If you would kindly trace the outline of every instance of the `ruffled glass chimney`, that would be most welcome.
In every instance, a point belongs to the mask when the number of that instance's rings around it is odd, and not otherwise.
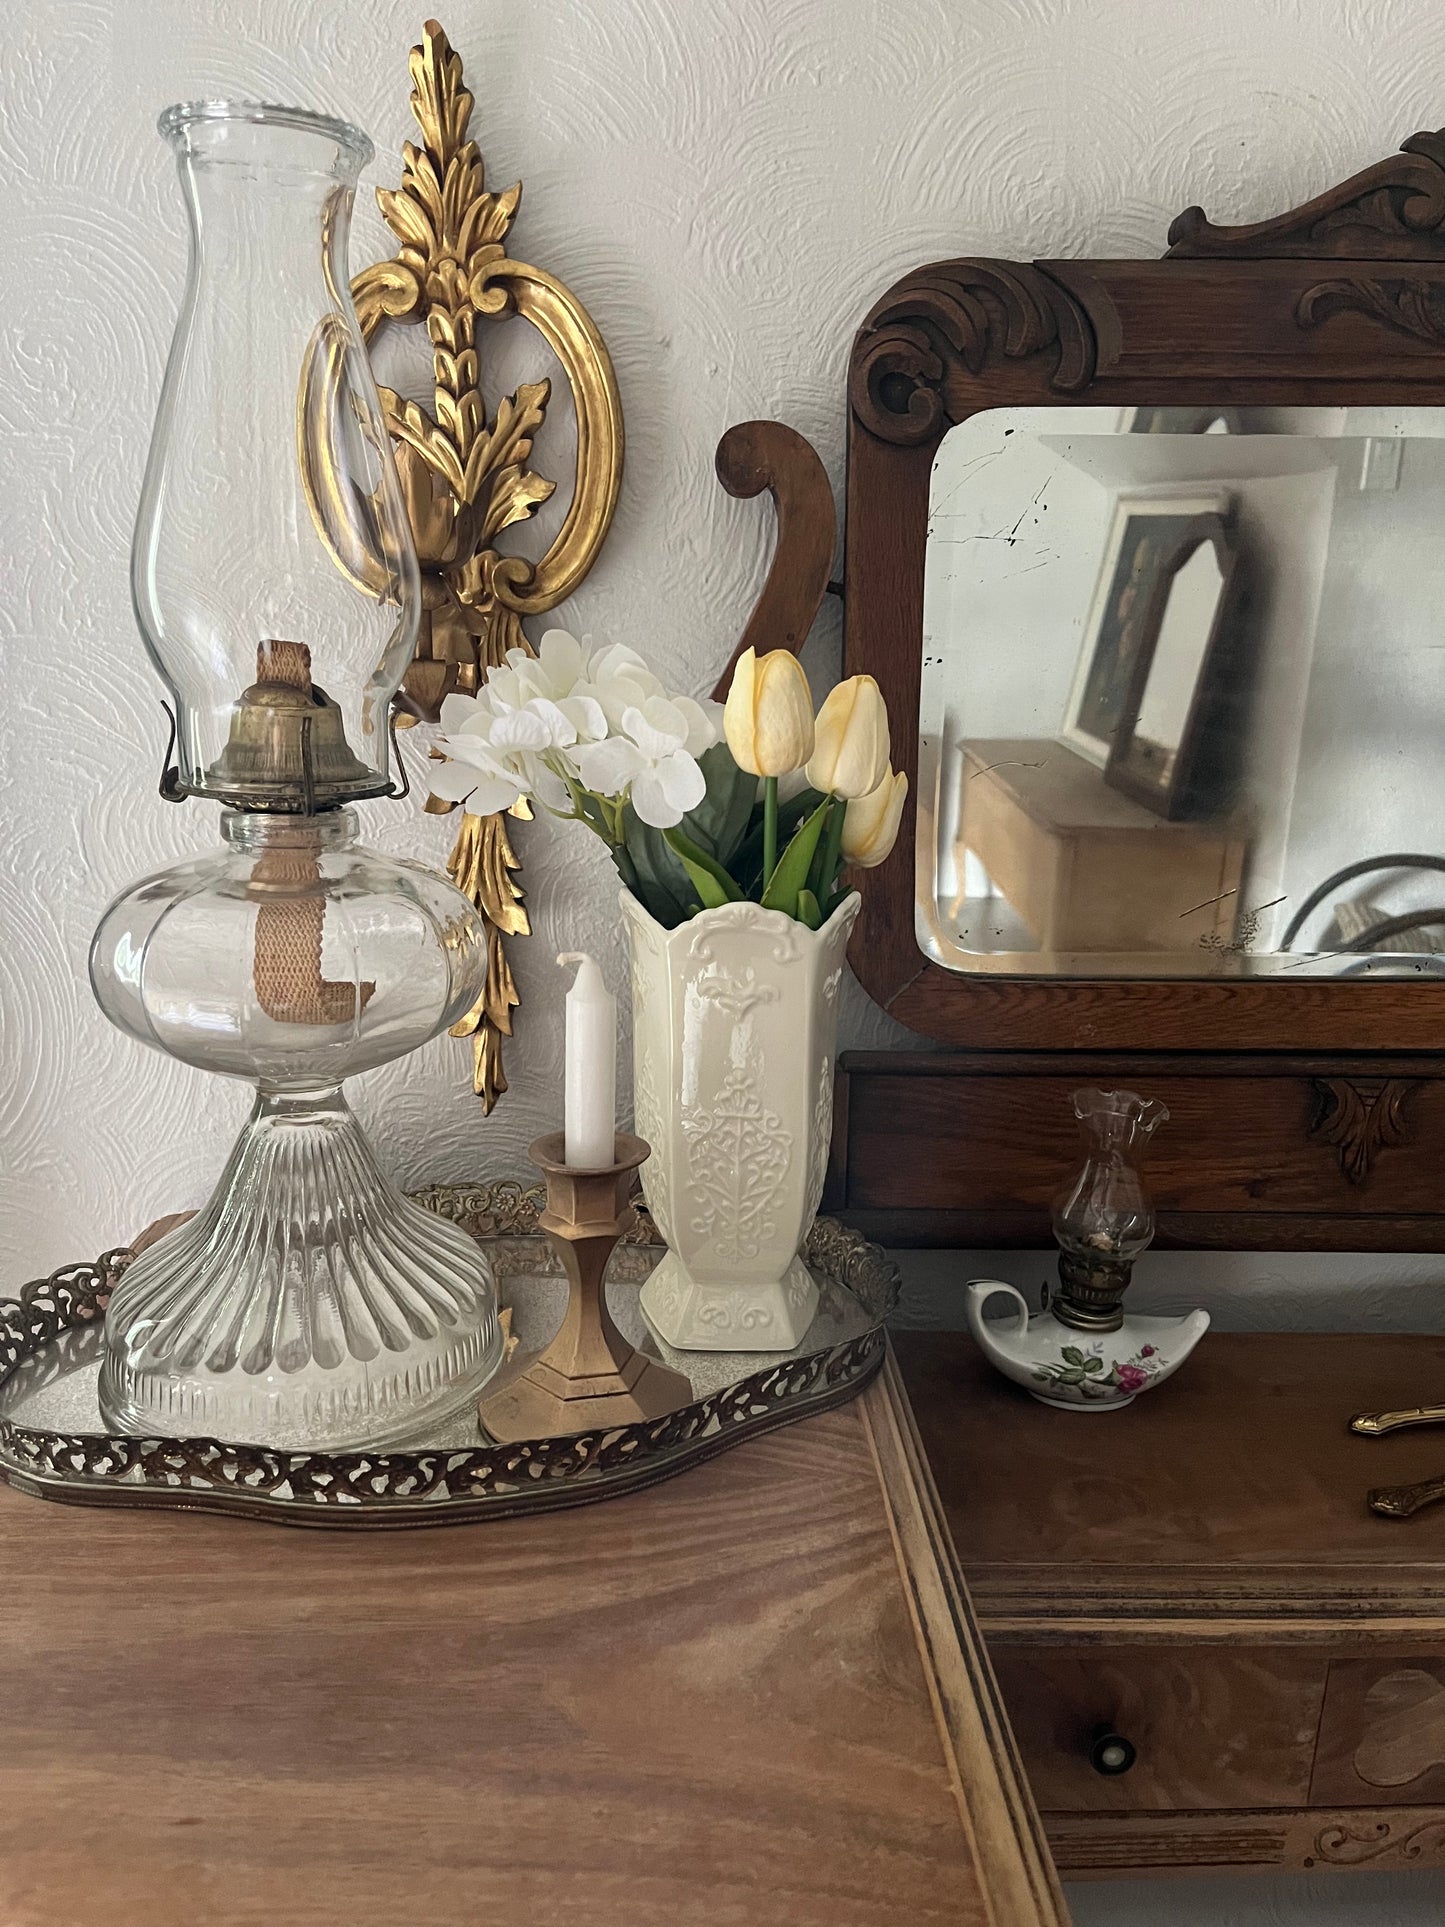
[[[1053,1203],[1052,1224],[1060,1248],[1058,1289],[1051,1306],[1059,1321],[1085,1331],[1118,1331],[1124,1320],[1121,1298],[1131,1279],[1133,1264],[1154,1238],[1155,1216],[1139,1167],[1152,1134],[1170,1116],[1165,1104],[1130,1091],[1083,1088],[1072,1093],[1073,1108],[1087,1153],[1084,1163]]]

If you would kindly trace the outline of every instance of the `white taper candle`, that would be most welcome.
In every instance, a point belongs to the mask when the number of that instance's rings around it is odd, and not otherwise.
[[[568,1168],[599,1170],[615,1163],[616,1001],[606,985],[596,961],[586,953],[562,953],[558,959],[560,965],[577,964],[578,970],[565,1004],[565,1161]]]

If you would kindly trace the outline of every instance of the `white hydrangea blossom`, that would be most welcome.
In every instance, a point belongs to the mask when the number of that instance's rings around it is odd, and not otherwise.
[[[545,807],[568,814],[575,808],[579,789],[619,807],[630,801],[640,820],[660,830],[674,826],[703,800],[707,786],[697,758],[721,738],[721,706],[669,692],[635,652],[616,643],[592,649],[563,630],[546,633],[535,657],[514,648],[475,697],[453,694],[442,703],[439,746],[448,760],[431,771],[432,794],[480,816],[511,808],[522,796],[535,796]]]

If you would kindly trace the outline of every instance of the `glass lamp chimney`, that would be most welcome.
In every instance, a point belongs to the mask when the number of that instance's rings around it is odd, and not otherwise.
[[[158,125],[175,154],[190,229],[189,271],[153,433],[133,545],[132,596],[142,636],[175,705],[177,787],[243,808],[305,811],[389,791],[389,706],[413,651],[422,607],[419,569],[382,406],[350,294],[347,244],[357,175],[373,151],[367,136],[343,122],[295,109],[248,103],[201,102],[170,107]],[[274,652],[298,645],[309,654],[309,702],[274,698]]]

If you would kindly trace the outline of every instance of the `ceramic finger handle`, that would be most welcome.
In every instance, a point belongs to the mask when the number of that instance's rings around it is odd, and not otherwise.
[[[1016,1287],[1003,1281],[983,1279],[970,1281],[967,1290],[966,1309],[969,1326],[976,1338],[980,1336],[980,1327],[985,1323],[984,1308],[990,1299],[1000,1294],[1013,1298],[1017,1307],[1017,1316],[1011,1327],[1004,1326],[1011,1336],[1022,1338],[1027,1334],[1030,1314],[1028,1303]]]

